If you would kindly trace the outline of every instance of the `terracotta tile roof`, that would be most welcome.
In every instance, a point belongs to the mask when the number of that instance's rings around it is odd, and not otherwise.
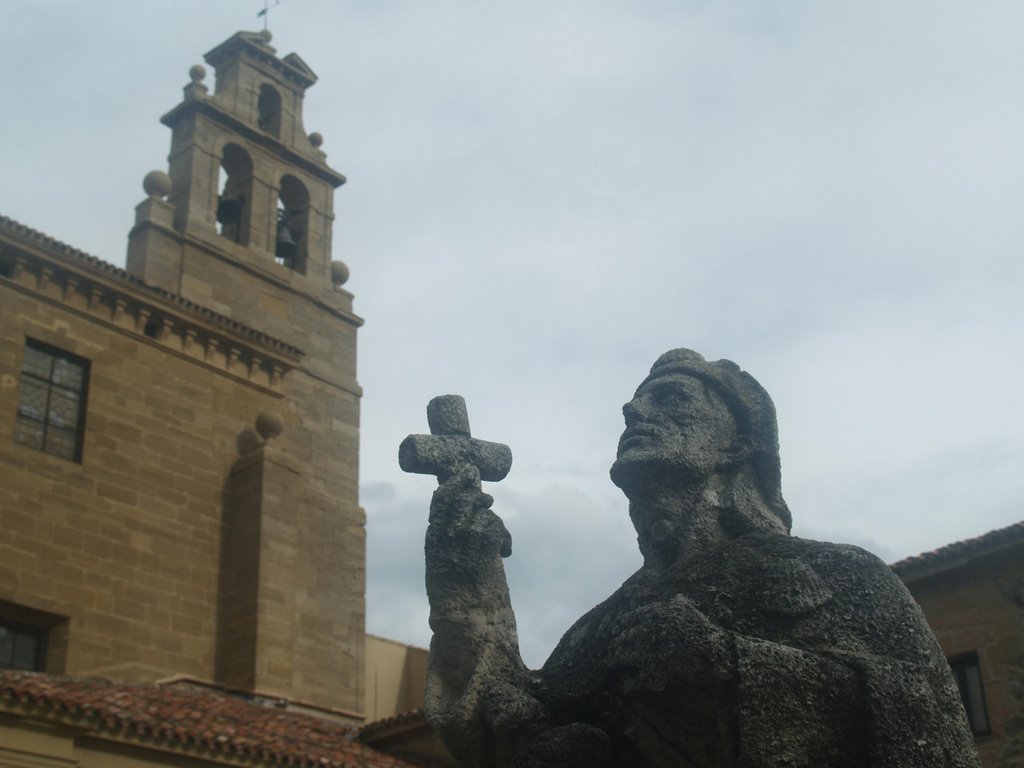
[[[983,554],[1007,547],[1019,542],[1024,542],[1024,520],[1006,527],[988,532],[978,537],[948,544],[935,550],[906,558],[890,565],[891,569],[901,577],[915,576],[956,565]]]
[[[426,720],[425,714],[422,709],[418,708],[397,714],[391,717],[378,720],[364,724],[359,730],[360,739],[366,737],[369,741],[378,734],[405,727],[429,727]]]
[[[87,268],[99,272],[142,291],[158,296],[180,307],[190,313],[228,328],[241,335],[293,356],[301,357],[305,354],[303,350],[277,338],[270,336],[171,292],[148,284],[122,269],[0,214],[0,232],[5,232],[22,240],[77,261]]]
[[[205,750],[235,758],[259,759],[272,764],[326,768],[405,768],[413,764],[375,750],[357,741],[358,730],[334,721],[248,701],[237,696],[198,687],[118,683],[97,679],[63,677],[20,671],[0,670],[0,708],[10,710],[25,706],[34,715],[87,727],[90,732],[128,739],[154,739],[166,746]]]

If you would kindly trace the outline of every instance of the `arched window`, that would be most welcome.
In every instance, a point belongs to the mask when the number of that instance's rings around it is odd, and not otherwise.
[[[236,144],[226,144],[223,150],[219,176],[220,194],[218,198],[216,216],[218,224],[218,230],[221,235],[237,243],[248,244],[251,207],[251,191],[253,172],[253,163],[247,152]]]
[[[281,97],[277,90],[265,83],[260,88],[257,109],[257,121],[260,129],[276,137],[280,137],[281,121]]]
[[[309,195],[305,186],[295,176],[285,175],[281,181],[278,203],[278,221],[275,254],[277,262],[293,270],[304,274],[306,270],[308,247]]]

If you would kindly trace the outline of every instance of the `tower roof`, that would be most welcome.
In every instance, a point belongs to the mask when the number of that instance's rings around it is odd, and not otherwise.
[[[240,31],[207,53],[204,58],[207,63],[216,69],[232,59],[248,56],[256,63],[273,70],[281,77],[296,84],[301,90],[305,90],[317,81],[317,76],[297,54],[291,53],[281,59],[276,56],[276,49],[270,45],[271,37],[269,31],[252,32]]]

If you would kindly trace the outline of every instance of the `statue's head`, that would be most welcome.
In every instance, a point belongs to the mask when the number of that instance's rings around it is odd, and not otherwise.
[[[612,480],[633,500],[652,487],[668,488],[692,486],[716,474],[734,476],[742,469],[760,503],[789,530],[792,519],[781,493],[781,471],[775,410],[769,395],[754,378],[729,360],[707,361],[698,353],[685,349],[675,349],[660,356],[630,402],[623,407],[626,427],[619,442],[617,458],[611,469]]]

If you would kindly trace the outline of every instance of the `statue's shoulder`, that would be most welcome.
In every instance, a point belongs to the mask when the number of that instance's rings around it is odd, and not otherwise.
[[[862,599],[879,598],[894,600],[900,604],[905,603],[906,591],[902,583],[885,562],[871,552],[856,545],[818,541],[789,536],[781,549],[789,552],[835,587],[843,592]]]
[[[855,545],[815,540],[772,531],[765,531],[746,534],[733,540],[726,546],[734,549],[745,550],[755,549],[780,556],[807,558],[820,555],[824,556],[881,561],[869,552]]]
[[[736,539],[723,549],[723,554],[727,559],[742,562],[758,561],[765,565],[777,567],[789,563],[800,563],[812,569],[824,578],[847,578],[855,573],[859,578],[887,581],[898,580],[885,563],[874,554],[856,545],[819,541],[771,532],[750,534]]]
[[[706,558],[701,565],[703,580],[735,596],[738,602],[765,613],[793,617],[808,615],[822,609],[829,611],[874,611],[879,603],[871,598],[894,599],[897,605],[905,605],[905,591],[897,578],[879,558],[864,549],[851,545],[822,542],[770,532],[751,534],[737,538]]]
[[[789,620],[810,620],[811,633],[831,637],[835,645],[846,650],[867,651],[895,658],[920,658],[932,656],[934,643],[920,610],[901,581],[881,559],[858,546],[816,541],[778,534],[753,534],[736,540],[723,549],[719,564],[733,594],[738,596],[732,606],[746,603],[747,612],[753,606],[768,626],[774,626],[777,619],[781,637],[786,634]]]

